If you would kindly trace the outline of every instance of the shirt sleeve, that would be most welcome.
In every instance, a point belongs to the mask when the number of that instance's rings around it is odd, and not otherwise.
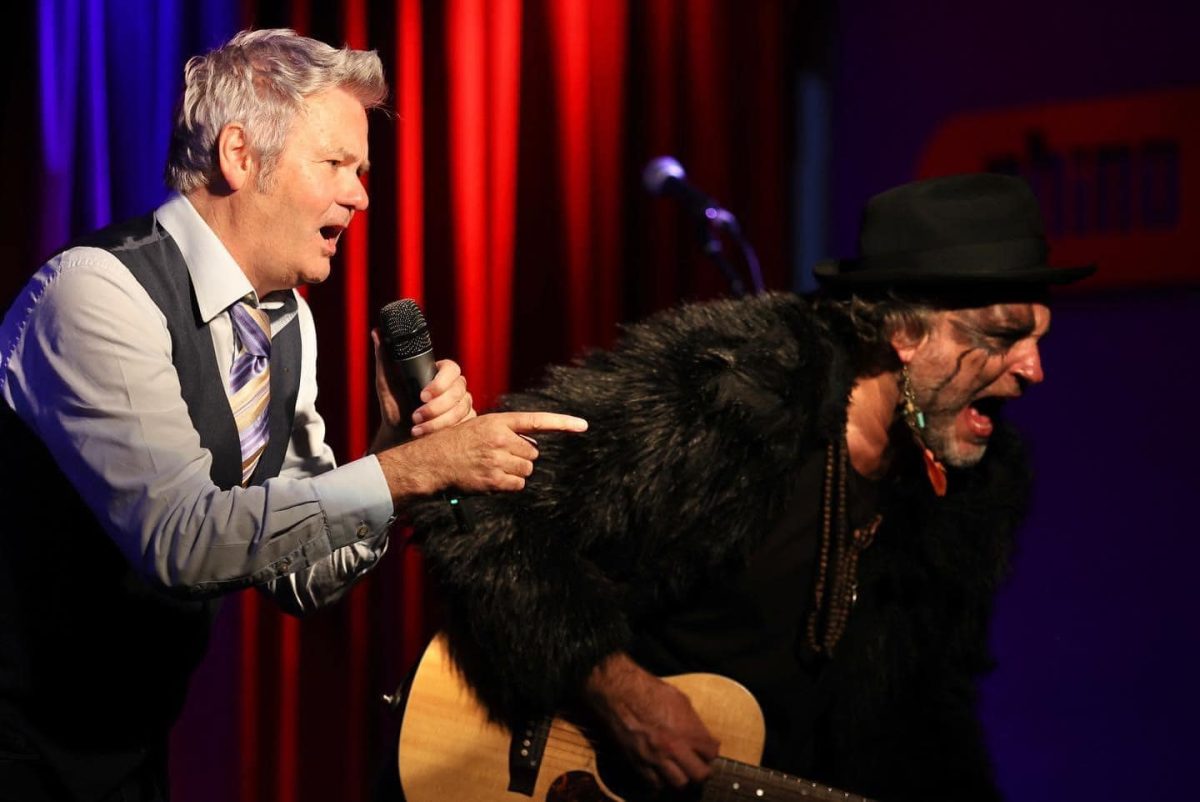
[[[172,358],[166,319],[136,280],[113,255],[98,249],[80,248],[69,251],[44,266],[19,299],[5,324],[4,395],[17,414],[39,435],[66,476],[132,565],[152,583],[198,595],[213,595],[308,569],[349,545],[385,538],[393,504],[377,461],[371,456],[336,468],[313,461],[311,471],[294,470],[256,487],[221,490],[210,479],[211,458],[191,423]]]
[[[389,527],[385,525],[379,532],[343,547],[304,569],[271,580],[262,587],[284,610],[294,615],[301,615],[339,600],[354,583],[376,565],[387,549]],[[295,478],[320,475],[336,468],[335,458],[325,439],[325,423],[316,408],[317,389],[316,374],[317,344],[311,311],[303,298],[297,295],[302,357],[301,374],[292,435],[280,475]],[[360,479],[370,486],[373,478],[365,471]],[[378,471],[377,462],[372,455],[358,462],[375,462]],[[373,487],[370,494],[381,492]],[[387,493],[386,482],[381,491]]]

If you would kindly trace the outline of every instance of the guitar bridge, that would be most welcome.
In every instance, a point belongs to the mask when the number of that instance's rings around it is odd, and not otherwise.
[[[514,730],[510,741],[509,756],[509,778],[508,791],[532,797],[536,784],[550,729],[551,719],[545,718],[540,721]]]

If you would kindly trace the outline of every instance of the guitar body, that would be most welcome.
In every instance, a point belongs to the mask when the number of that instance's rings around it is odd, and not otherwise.
[[[443,635],[438,635],[428,648],[416,672],[407,700],[399,741],[399,767],[401,786],[408,802],[498,802],[530,799],[530,794],[509,790],[511,731],[491,721],[453,663]],[[756,701],[744,687],[729,678],[708,674],[689,674],[664,679],[688,695],[702,721],[720,742],[720,755],[731,760],[756,765],[761,758],[765,733],[764,719]],[[587,737],[576,724],[562,718],[553,719],[532,790],[532,799],[559,802],[625,800],[605,779],[611,775]]]

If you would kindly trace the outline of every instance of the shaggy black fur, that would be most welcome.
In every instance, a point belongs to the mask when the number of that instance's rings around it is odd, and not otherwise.
[[[459,535],[446,504],[424,504],[414,515],[429,567],[446,594],[451,645],[465,673],[495,717],[513,723],[554,710],[571,699],[592,667],[604,656],[631,644],[630,621],[682,596],[703,579],[739,568],[778,515],[798,457],[842,435],[854,370],[847,355],[848,332],[835,318],[813,316],[806,301],[789,294],[684,306],[629,328],[615,350],[590,353],[576,366],[552,369],[542,389],[505,398],[506,408],[555,410],[580,415],[591,423],[585,436],[539,436],[540,457],[525,492],[472,499],[478,529]],[[992,594],[1005,566],[1011,534],[1024,506],[1026,478],[1016,439],[1000,429],[980,467],[951,476],[951,495],[935,500],[917,467],[860,566],[862,598],[830,669],[828,781],[891,798],[988,799],[995,797],[975,715],[973,677],[987,669],[986,632]]]

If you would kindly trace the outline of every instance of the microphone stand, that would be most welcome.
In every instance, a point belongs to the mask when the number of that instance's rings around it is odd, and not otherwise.
[[[739,298],[745,296],[745,286],[737,272],[725,254],[719,233],[722,225],[715,220],[723,210],[710,208],[706,210],[706,218],[700,223],[699,232],[703,251],[715,264],[728,281],[732,294]],[[731,215],[725,212],[729,219],[733,219]]]
[[[729,233],[738,244],[748,268],[755,293],[760,294],[765,291],[765,284],[762,278],[760,265],[753,247],[745,237],[735,216],[725,209],[713,206],[704,210],[704,219],[700,226],[701,243],[704,253],[712,259],[729,283],[731,291],[735,297],[742,297],[746,294],[745,286],[740,276],[725,255],[719,232],[723,230]]]

